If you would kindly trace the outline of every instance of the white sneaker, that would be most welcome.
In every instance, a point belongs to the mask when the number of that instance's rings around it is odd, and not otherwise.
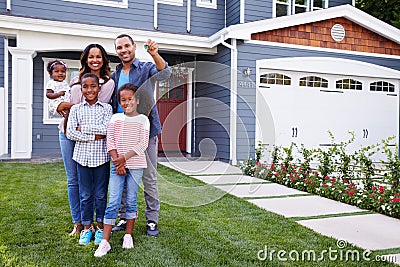
[[[111,247],[108,241],[104,239],[102,239],[100,243],[98,248],[97,249],[94,254],[95,257],[101,257],[107,254]]]
[[[123,243],[122,247],[126,249],[130,249],[134,247],[133,240],[132,236],[129,234],[125,234],[123,238]]]

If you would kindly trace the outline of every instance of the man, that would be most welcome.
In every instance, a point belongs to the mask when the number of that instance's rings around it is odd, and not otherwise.
[[[121,61],[112,76],[117,86],[111,100],[114,113],[123,112],[117,101],[116,94],[117,89],[124,84],[129,82],[136,86],[141,90],[146,90],[151,99],[154,99],[154,90],[156,81],[168,79],[171,73],[166,61],[158,54],[158,44],[150,39],[145,43],[145,48],[152,57],[155,62],[141,62],[135,57],[136,45],[130,35],[122,34],[115,38],[115,49],[117,54]],[[148,167],[144,170],[142,181],[144,186],[144,194],[146,205],[145,211],[147,234],[153,236],[157,236],[159,232],[158,227],[158,218],[160,207],[160,203],[158,197],[157,172],[157,162],[158,136],[161,132],[161,124],[155,102],[149,115],[150,127],[149,144],[146,153],[146,158]],[[117,226],[113,228],[113,231],[124,230],[126,225],[124,205],[125,201],[123,195],[119,216],[120,220]]]

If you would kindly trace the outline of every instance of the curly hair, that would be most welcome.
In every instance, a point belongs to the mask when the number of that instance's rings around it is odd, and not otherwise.
[[[88,58],[90,50],[93,48],[98,48],[101,52],[103,60],[103,64],[100,70],[100,78],[101,78],[106,82],[110,79],[111,75],[111,69],[109,65],[110,60],[109,59],[108,55],[104,48],[99,44],[89,44],[83,51],[80,57],[81,69],[80,67],[79,74],[77,84],[79,84],[81,80],[83,75],[87,73],[91,73],[91,70],[87,63]]]
[[[49,62],[48,62],[47,66],[47,70],[50,76],[52,75],[52,72],[55,66],[58,65],[62,65],[65,69],[66,71],[67,67],[67,64],[62,61],[63,60],[56,59],[54,60],[53,60]]]

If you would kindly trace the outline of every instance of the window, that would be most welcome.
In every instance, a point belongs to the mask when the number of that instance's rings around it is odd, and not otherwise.
[[[303,13],[307,11],[308,11],[308,0],[295,0],[294,3],[294,14]]]
[[[157,94],[156,92],[157,99],[185,99],[185,95],[186,89],[185,91],[184,85],[187,79],[187,77],[183,78],[176,75],[172,74],[169,79],[161,81],[158,81],[157,88]]]
[[[158,0],[158,4],[166,4],[170,5],[183,6],[183,0]]]
[[[327,8],[328,6],[328,0],[275,0],[274,3],[275,3],[274,7],[275,7],[273,16],[276,17],[284,16],[293,14],[297,14],[315,10]]]
[[[78,3],[87,4],[97,5],[113,7],[126,8],[128,8],[128,0],[62,0],[65,1],[74,2]]]
[[[217,7],[217,0],[196,0],[196,6],[201,7],[207,8],[211,8],[216,9]]]
[[[327,88],[328,86],[328,82],[327,80],[317,76],[306,76],[308,77],[304,77],[300,78],[299,85],[299,86],[312,87],[318,87]]]
[[[49,112],[48,108],[48,104],[49,100],[46,96],[45,92],[45,88],[50,78],[49,74],[47,71],[47,63],[52,60],[56,59],[54,58],[42,58],[44,66],[43,92],[43,123],[46,124],[59,124],[62,118],[60,115]],[[60,59],[65,62],[68,66],[66,76],[66,80],[68,83],[75,77],[79,75],[80,61],[78,60],[67,60],[59,58]],[[110,63],[111,70],[114,70],[117,64],[118,63]]]
[[[276,0],[276,14],[275,16],[277,17],[289,15],[291,14],[290,9],[290,1],[292,0]]]
[[[311,6],[310,10],[315,10],[327,8],[329,6],[327,5],[328,1],[326,0],[311,0]]]
[[[43,58],[44,64],[44,69],[43,100],[43,123],[46,124],[59,124],[62,118],[60,115],[49,112],[48,108],[48,104],[50,100],[46,97],[45,90],[46,85],[49,80],[50,79],[49,74],[47,71],[47,63],[52,60],[55,60],[52,58]],[[69,83],[73,78],[79,74],[80,63],[79,60],[67,60],[61,59],[68,65],[66,77],[66,81]]]
[[[358,90],[362,90],[362,83],[359,81],[351,79],[344,79],[336,81],[336,89],[343,89]]]
[[[283,74],[277,73],[269,73],[260,76],[260,83],[270,84],[285,85],[291,85],[291,79],[290,77]]]
[[[382,81],[376,81],[378,82],[371,83],[370,86],[370,91],[388,92],[395,92],[395,89],[394,84],[388,82]]]

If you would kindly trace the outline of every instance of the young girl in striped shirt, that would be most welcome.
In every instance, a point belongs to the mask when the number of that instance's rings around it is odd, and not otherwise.
[[[133,248],[133,242],[132,233],[135,220],[137,217],[137,194],[140,181],[143,173],[143,169],[147,167],[145,152],[148,145],[150,124],[147,116],[151,110],[151,105],[148,96],[134,85],[128,83],[121,86],[117,92],[117,99],[125,113],[115,113],[111,119],[107,131],[107,149],[112,158],[112,162],[109,186],[109,201],[105,212],[104,221],[104,231],[103,238],[93,256],[100,257],[105,256],[111,248],[109,241],[112,228],[115,223],[118,210],[120,206],[124,185],[126,182],[126,217],[127,221],[126,228],[126,233],[123,239],[123,248]]]

